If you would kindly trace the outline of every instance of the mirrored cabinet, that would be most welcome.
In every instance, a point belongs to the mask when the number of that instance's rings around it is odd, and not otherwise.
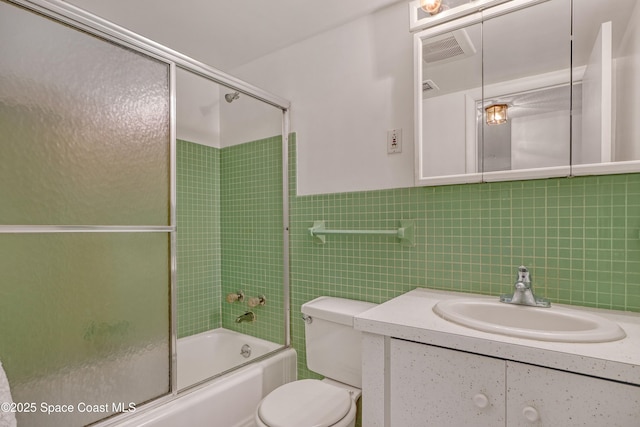
[[[556,177],[585,174],[602,174],[640,171],[640,7],[637,0],[619,0],[614,3],[598,0],[511,0],[431,27],[415,35],[416,185],[433,185]],[[455,13],[455,6],[440,13]]]
[[[573,79],[581,84],[581,93],[573,95],[572,158],[572,175],[633,172],[640,171],[640,83],[640,0],[599,1],[595,0],[573,0],[573,68],[581,72]]]

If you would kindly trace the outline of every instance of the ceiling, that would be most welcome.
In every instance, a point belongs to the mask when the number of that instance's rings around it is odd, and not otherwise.
[[[329,0],[316,1],[306,0],[183,0],[179,1],[161,0],[64,0],[70,3],[184,54],[226,72],[260,57],[395,3],[408,0]]]

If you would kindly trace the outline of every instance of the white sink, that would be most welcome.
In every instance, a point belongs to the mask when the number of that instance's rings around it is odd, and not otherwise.
[[[587,312],[555,306],[544,308],[502,303],[498,301],[493,301],[481,299],[452,299],[440,301],[434,306],[433,311],[446,320],[471,328],[482,331],[515,337],[546,341],[581,343],[592,343],[614,341],[627,337],[624,330],[617,324],[609,320]]]

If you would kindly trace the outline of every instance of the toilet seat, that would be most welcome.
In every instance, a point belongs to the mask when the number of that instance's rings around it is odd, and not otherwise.
[[[301,426],[328,427],[333,426],[350,413],[351,408],[354,403],[349,391],[318,380],[305,379],[288,383],[276,389],[263,399],[258,408],[258,416],[263,423],[271,427],[297,427]]]

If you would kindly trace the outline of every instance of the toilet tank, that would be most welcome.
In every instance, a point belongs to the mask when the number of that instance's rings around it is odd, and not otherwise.
[[[340,298],[323,296],[303,304],[301,310],[305,318],[305,335],[307,367],[311,370],[326,377],[358,388],[362,387],[361,350],[361,333],[353,328],[353,317],[373,307],[377,304]]]

